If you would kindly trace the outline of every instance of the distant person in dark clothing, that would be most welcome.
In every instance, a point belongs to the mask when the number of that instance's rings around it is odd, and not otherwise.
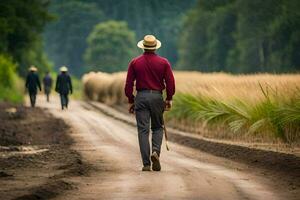
[[[30,100],[31,104],[31,107],[35,107],[36,97],[37,93],[37,89],[38,87],[41,92],[41,87],[39,78],[37,74],[36,75],[37,68],[33,66],[32,65],[29,69],[29,74],[27,75],[25,87],[26,87],[29,93]]]
[[[46,72],[46,74],[44,78],[43,79],[44,90],[46,97],[48,103],[49,101],[49,96],[51,91],[52,85],[52,79],[49,72]]]
[[[61,105],[62,111],[64,108],[68,108],[68,103],[69,101],[68,96],[70,92],[72,94],[73,91],[72,86],[71,78],[67,72],[68,71],[67,67],[64,66],[60,68],[61,74],[59,74],[56,81],[56,85],[55,89],[60,95],[61,101]]]

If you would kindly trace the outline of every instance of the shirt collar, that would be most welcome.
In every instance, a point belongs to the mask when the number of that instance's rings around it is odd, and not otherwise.
[[[156,53],[154,52],[145,52],[142,54],[147,55],[156,55]]]

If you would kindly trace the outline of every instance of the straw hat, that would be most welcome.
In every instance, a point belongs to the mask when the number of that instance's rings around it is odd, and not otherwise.
[[[67,72],[68,70],[69,69],[65,66],[62,66],[60,69],[61,72]]]
[[[143,40],[139,41],[137,44],[138,47],[142,49],[155,50],[161,47],[161,42],[154,37],[156,36],[150,35],[146,35]]]
[[[29,71],[36,72],[37,70],[37,68],[36,67],[32,65],[29,69]]]

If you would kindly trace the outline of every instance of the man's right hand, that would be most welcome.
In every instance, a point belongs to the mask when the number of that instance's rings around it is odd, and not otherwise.
[[[168,100],[167,101],[166,99],[165,104],[164,110],[167,111],[171,110],[172,106],[172,101]]]
[[[129,113],[134,114],[134,103],[129,103],[128,105],[128,109]]]

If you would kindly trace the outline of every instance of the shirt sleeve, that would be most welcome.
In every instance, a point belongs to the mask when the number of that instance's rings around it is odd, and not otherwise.
[[[166,63],[166,67],[165,74],[164,78],[166,86],[166,91],[167,95],[166,100],[172,100],[172,98],[175,93],[175,81],[171,66],[171,65],[167,60]]]
[[[27,75],[26,80],[26,82],[25,87],[28,88],[29,84],[29,75]]]
[[[53,81],[51,77],[50,77],[49,81],[50,85],[49,83],[50,89],[52,87]]]
[[[129,104],[130,103],[134,103],[134,98],[133,91],[134,83],[135,79],[136,79],[134,70],[133,65],[133,59],[130,63],[128,68],[126,81],[125,86],[125,95],[127,96]]]
[[[39,89],[41,92],[41,87],[40,80],[38,75],[36,75],[37,83]]]
[[[59,92],[59,87],[60,82],[59,78],[60,79],[58,74],[56,81],[55,90],[57,92]]]

